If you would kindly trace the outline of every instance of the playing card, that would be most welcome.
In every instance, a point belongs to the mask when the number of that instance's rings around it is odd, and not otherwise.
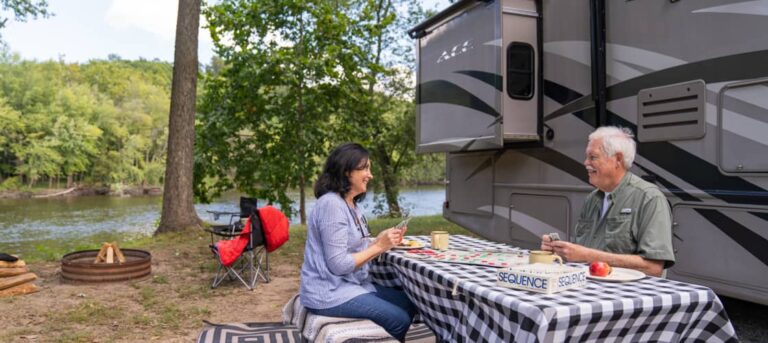
[[[398,223],[395,227],[395,229],[401,229],[406,226],[411,219],[413,217],[409,217]]]

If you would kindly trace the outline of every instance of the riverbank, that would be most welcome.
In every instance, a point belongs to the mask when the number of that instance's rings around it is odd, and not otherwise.
[[[281,321],[281,309],[290,297],[298,291],[300,270],[306,233],[305,226],[293,225],[290,232],[290,240],[270,256],[272,283],[258,283],[255,291],[251,292],[236,283],[228,283],[216,289],[209,289],[216,266],[207,247],[211,236],[199,231],[168,234],[154,238],[146,237],[119,242],[121,247],[148,250],[152,255],[152,276],[146,280],[99,285],[74,285],[61,282],[59,260],[66,251],[50,251],[24,256],[31,270],[41,278],[35,282],[43,289],[38,293],[10,298],[0,298],[0,322],[4,323],[0,335],[0,342],[137,342],[141,341],[180,342],[192,342],[203,327],[202,319],[217,323],[234,322],[270,322]],[[446,230],[455,234],[470,233],[438,216],[414,217],[409,224],[409,234],[427,234],[433,230]],[[370,220],[370,225],[374,232],[397,224],[397,219]],[[81,249],[95,249],[95,244]]]
[[[62,188],[35,188],[20,190],[14,190],[0,191],[0,199],[18,199],[37,198],[60,197],[72,197],[102,195],[105,196],[130,196],[153,195],[161,195],[163,191],[162,186],[137,186],[112,188],[105,186],[78,186],[80,187]]]

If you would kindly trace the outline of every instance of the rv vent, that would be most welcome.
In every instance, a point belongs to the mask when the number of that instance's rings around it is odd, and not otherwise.
[[[678,84],[642,90],[638,93],[638,141],[645,142],[692,139],[702,138],[705,134],[706,124],[705,116],[706,92],[705,83],[701,80],[697,80]]]

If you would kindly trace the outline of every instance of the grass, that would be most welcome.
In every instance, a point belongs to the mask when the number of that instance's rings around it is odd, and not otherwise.
[[[157,236],[140,236],[132,235],[121,238],[116,237],[112,234],[99,234],[75,240],[54,240],[34,243],[33,249],[22,249],[28,252],[22,256],[27,262],[48,261],[59,261],[64,254],[75,251],[84,250],[99,249],[102,243],[106,241],[118,241],[120,248],[128,248],[150,250],[155,247],[162,248],[172,247],[182,241],[190,243],[195,242],[205,248],[210,242],[210,236],[206,233],[198,230],[181,232],[169,233]],[[454,234],[475,235],[438,215],[430,216],[414,217],[409,223],[407,235],[429,235],[431,231],[441,230]],[[306,239],[306,226],[297,224],[290,227],[290,240],[282,247],[275,252],[277,257],[291,264],[300,265],[303,260],[303,252]],[[373,235],[386,228],[391,227],[400,222],[401,218],[381,218],[368,221]],[[215,264],[204,264],[199,267],[201,272],[211,271],[215,268]],[[157,284],[164,284],[168,282],[161,277],[157,277],[152,281]],[[185,253],[176,251],[177,257]]]

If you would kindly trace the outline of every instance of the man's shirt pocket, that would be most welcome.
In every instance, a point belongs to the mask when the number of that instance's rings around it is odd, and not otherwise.
[[[634,240],[631,229],[632,221],[632,216],[625,214],[606,218],[605,227],[605,234],[606,250],[610,252],[619,253],[634,253]]]

